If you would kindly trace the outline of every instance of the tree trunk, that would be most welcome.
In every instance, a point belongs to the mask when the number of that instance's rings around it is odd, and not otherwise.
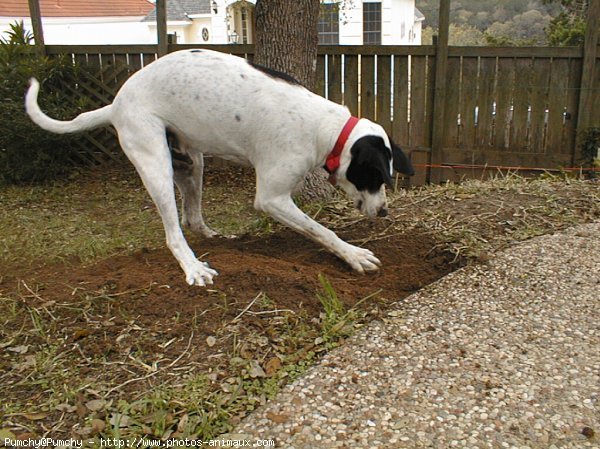
[[[254,62],[267,67],[287,74],[295,78],[305,87],[312,90],[315,82],[318,38],[317,26],[320,8],[320,0],[257,0],[255,9],[256,27],[256,41]],[[335,190],[327,181],[327,173],[321,169],[317,169],[306,177],[304,185],[300,190],[300,198],[305,201],[330,198]]]

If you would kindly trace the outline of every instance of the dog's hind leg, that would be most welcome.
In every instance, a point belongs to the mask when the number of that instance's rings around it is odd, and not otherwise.
[[[182,196],[181,219],[181,224],[188,227],[194,232],[199,233],[209,238],[219,234],[210,228],[204,221],[202,213],[202,204],[203,182],[204,160],[202,153],[194,152],[188,152],[172,133],[167,133],[167,137],[171,154],[174,173],[174,181]]]
[[[137,170],[148,192],[156,205],[162,220],[165,232],[167,245],[183,270],[188,284],[204,286],[213,283],[213,278],[218,273],[206,264],[198,261],[185,239],[179,223],[173,181],[173,167],[164,129],[161,125],[141,127],[129,122],[124,129],[118,129],[119,138],[122,148]]]

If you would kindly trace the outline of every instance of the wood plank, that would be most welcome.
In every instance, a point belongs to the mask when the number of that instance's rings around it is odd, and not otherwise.
[[[462,130],[461,135],[461,139],[459,142],[459,147],[471,149],[475,147],[475,137],[476,133],[475,124],[475,115],[477,103],[477,98],[478,66],[479,62],[478,58],[463,57],[462,62],[461,93],[460,110],[461,126]]]
[[[114,76],[116,83],[115,87],[120,88],[133,72],[132,68],[129,65],[128,59],[128,55],[124,54],[114,54],[115,71]]]
[[[495,92],[497,62],[497,58],[482,58],[480,61],[480,67],[478,79],[478,92],[477,96],[478,114],[478,120],[476,130],[475,143],[475,147],[487,148],[491,147],[492,143],[494,120],[493,120]]]
[[[43,29],[42,18],[39,0],[28,0],[28,4],[32,26],[36,50],[41,54],[45,54],[45,43]]]
[[[444,138],[441,144],[445,147],[457,147],[461,138],[462,129],[458,124],[458,116],[460,109],[460,95],[461,73],[461,58],[453,57],[448,59],[447,70],[447,78],[444,82],[447,84],[446,93],[444,98],[445,104],[445,114],[443,126],[443,134]]]
[[[367,55],[362,55],[360,58],[360,97],[359,101],[360,107],[360,117],[375,120],[375,104],[376,100],[375,93],[375,56]]]
[[[435,92],[434,86],[435,84],[435,58],[427,55],[426,60],[426,69],[427,73],[426,88],[426,102],[425,111],[426,115],[424,123],[425,141],[424,146],[430,149],[432,144],[434,103],[436,98],[434,98]]]
[[[142,62],[144,67],[155,61],[157,59],[157,55],[154,53],[143,53],[142,56]]]
[[[328,99],[341,105],[343,101],[342,90],[342,81],[343,77],[342,68],[342,56],[334,54],[335,55],[328,55]]]
[[[134,52],[139,53],[156,53],[157,45],[150,45],[144,44],[142,45],[47,45],[46,50],[47,54],[82,53],[90,54],[91,53],[105,54],[128,53]]]
[[[493,146],[495,149],[502,150],[507,148],[511,144],[513,121],[513,97],[515,82],[515,58],[498,58],[496,93],[496,110],[494,127]]]
[[[429,140],[426,131],[425,120],[426,122],[426,103],[427,99],[426,84],[426,58],[422,56],[411,58],[410,107],[410,146],[427,146]]]
[[[548,120],[546,134],[546,141],[545,148],[547,153],[558,153],[565,152],[565,112],[567,105],[567,101],[569,82],[569,59],[561,59],[552,60],[549,85],[548,98]]]
[[[156,0],[155,4],[156,8],[156,20],[157,42],[158,43],[157,50],[158,57],[161,57],[167,54],[168,50],[168,41],[167,18],[167,8],[166,4],[167,0]]]
[[[234,55],[242,57],[248,57],[254,54],[254,45],[250,44],[237,44],[233,45],[229,44],[169,44],[169,52],[184,50],[199,49],[205,49]]]
[[[392,137],[399,145],[409,145],[410,142],[409,137],[408,107],[409,95],[409,57],[405,56],[394,56],[394,79],[393,112]]]
[[[583,57],[583,49],[579,47],[476,47],[454,46],[448,48],[448,56],[457,57],[461,56],[470,57],[516,57],[520,58],[529,57],[578,58]],[[369,54],[407,56],[411,55],[418,56],[435,56],[437,49],[433,46],[395,45],[373,46],[339,45],[329,46],[319,45],[318,54],[354,55]],[[119,53],[129,53],[133,52],[146,53],[157,53],[157,44],[126,44],[124,45],[46,45],[46,54],[79,53],[98,53],[102,52]],[[227,44],[169,44],[169,51],[199,48],[204,48],[222,52],[242,55],[254,53],[254,44],[238,44],[234,46]],[[112,49],[107,51],[108,46]]]
[[[529,112],[532,69],[532,58],[521,58],[515,60],[515,81],[513,105],[513,123],[512,134],[510,142],[510,148],[514,150],[524,151],[528,151],[529,147],[529,136],[530,122]]]
[[[359,106],[358,81],[359,61],[358,56],[352,55],[346,55],[344,59],[345,63],[344,84],[345,84],[344,103],[353,115],[358,116],[359,112]]]
[[[599,87],[593,85],[596,80],[596,76],[597,59],[600,55],[598,47],[600,42],[600,28],[598,25],[600,22],[600,0],[590,0],[587,13],[582,74],[580,85],[581,90],[580,94],[578,114],[578,123],[577,127],[580,132],[589,127],[598,125],[598,122],[593,122],[593,111],[598,108],[598,103],[594,104],[595,90]]]
[[[131,53],[129,54],[128,55],[128,62],[130,66],[131,73],[133,73],[139,70],[143,67],[142,56],[142,54],[138,53]]]
[[[386,131],[390,136],[392,131],[391,124],[392,119],[391,114],[391,87],[392,75],[391,71],[392,67],[391,56],[377,56],[377,89],[376,112],[376,120]]]
[[[565,120],[565,147],[569,149],[572,155],[572,164],[576,162],[576,158],[577,150],[576,146],[578,117],[579,91],[582,72],[583,58],[578,58],[569,60],[569,84],[567,96],[567,108]]]
[[[100,55],[97,53],[87,53],[87,67],[90,72],[94,73],[99,72],[101,68],[101,64]]]
[[[326,66],[325,68],[326,60],[326,55],[318,55],[317,59],[314,90],[313,90],[316,94],[324,97],[326,93],[325,92],[325,74]]]
[[[426,184],[428,180],[429,174],[429,169],[427,166],[430,162],[430,158],[431,152],[423,150],[414,150],[410,152],[410,159],[414,167],[415,172],[414,176],[410,177],[410,186],[421,186]]]
[[[433,87],[435,91],[433,111],[431,139],[431,165],[439,165],[442,161],[442,150],[445,137],[446,128],[445,124],[447,120],[445,108],[447,104],[446,99],[449,62],[449,45],[450,9],[451,0],[440,0],[439,7],[439,35],[436,48],[435,69],[435,81]],[[438,183],[442,181],[443,172],[438,169],[432,169],[430,173],[430,180],[434,183]]]
[[[530,130],[530,151],[541,153],[545,151],[545,144],[546,124],[545,120],[551,68],[551,60],[547,58],[535,58],[533,61],[531,84],[532,82],[530,101],[531,110],[530,115],[531,119]]]
[[[595,127],[600,127],[600,107],[597,106],[600,105],[600,58],[596,58],[595,78],[592,83],[593,87],[594,85],[591,95],[591,104],[596,105],[590,112],[589,122],[590,126]]]
[[[387,55],[406,56],[410,55],[421,56],[431,56],[435,55],[435,47],[431,46],[422,45],[318,45],[318,54],[326,54],[330,55],[334,54],[341,55]]]
[[[581,47],[494,47],[478,46],[474,47],[464,46],[454,46],[449,48],[449,56],[454,57],[475,57],[524,58],[536,57],[547,58],[567,58],[582,57],[583,53]]]

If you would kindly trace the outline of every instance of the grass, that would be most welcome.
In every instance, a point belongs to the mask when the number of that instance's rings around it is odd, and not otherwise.
[[[109,285],[97,292],[74,286],[69,297],[50,301],[44,298],[44,285],[19,281],[18,289],[0,292],[0,383],[8,400],[2,401],[0,412],[0,435],[75,436],[98,443],[100,437],[210,438],[231,430],[242,417],[274,396],[282,386],[305,372],[323,353],[341,343],[369,318],[365,310],[381,291],[374,291],[349,308],[327,276],[319,276],[319,288],[312,293],[321,309],[315,317],[300,306],[296,311],[278,308],[278,299],[261,292],[245,305],[228,291],[211,290],[209,308],[228,318],[216,324],[210,335],[201,335],[206,305],[187,315],[177,310],[169,313],[170,326],[181,326],[187,333],[185,338],[171,337],[168,332],[139,326],[136,313],[122,306],[124,301],[142,300],[149,291],[162,288],[156,285],[124,291],[112,291]],[[494,252],[518,241],[600,218],[600,193],[596,183],[563,177],[548,177],[529,180],[510,174],[485,181],[477,180],[401,191],[391,196],[390,215],[383,227],[368,233],[357,245],[406,233],[434,234],[440,248],[451,252],[457,260],[486,261]],[[165,245],[159,218],[137,178],[118,174],[34,187],[0,187],[0,265],[19,272],[19,268],[70,260],[87,264],[117,255]],[[207,206],[207,222],[224,233],[268,234],[275,224],[252,211],[252,192],[237,190],[226,184],[208,183],[207,202],[228,204],[226,208]],[[306,209],[322,223],[338,230],[370,225],[347,202],[340,200],[327,204],[308,205]],[[81,343],[90,332],[105,333],[114,344],[91,354],[82,350]],[[147,350],[146,340],[160,341],[159,354]],[[212,357],[211,368],[201,363],[203,357]]]
[[[147,193],[134,173],[125,170],[93,177],[84,181],[85,189],[80,182],[55,182],[47,185],[23,187],[1,186],[0,207],[4,212],[0,215],[0,263],[20,264],[51,263],[61,261],[79,261],[86,263],[118,254],[129,254],[145,247],[158,247],[164,244],[164,233],[160,219]],[[206,197],[210,198],[206,212],[207,219],[224,234],[236,234],[268,227],[268,220],[254,212],[250,192],[242,196],[232,194],[228,186],[212,185],[206,186]],[[226,203],[226,208],[209,207],[212,201]]]
[[[334,320],[341,319],[345,327],[351,326],[352,311],[339,316],[329,313],[322,323],[311,323],[302,317],[286,315],[272,322],[279,343],[286,354],[269,355],[269,364],[260,359],[268,356],[268,350],[263,354],[253,354],[249,360],[243,345],[263,346],[261,342],[247,335],[227,352],[229,376],[216,388],[209,372],[197,373],[193,366],[178,365],[178,360],[165,360],[161,363],[146,364],[144,351],[136,351],[136,356],[124,362],[112,361],[101,355],[93,359],[84,357],[75,345],[69,345],[70,338],[60,332],[61,309],[77,307],[85,314],[92,314],[89,298],[83,297],[64,305],[53,305],[51,314],[44,306],[36,307],[26,304],[31,295],[23,295],[20,301],[10,297],[0,297],[0,314],[5,324],[20,323],[18,328],[4,327],[2,348],[17,355],[28,354],[22,362],[3,367],[13,376],[4,376],[5,387],[36,397],[34,391],[43,392],[44,402],[29,400],[3,402],[1,412],[3,420],[0,432],[9,435],[19,431],[36,435],[37,423],[52,416],[59,410],[63,412],[51,430],[55,434],[65,430],[61,425],[76,414],[81,414],[81,424],[73,428],[75,434],[93,446],[100,446],[100,438],[123,438],[149,436],[160,439],[174,438],[209,439],[231,430],[232,423],[274,396],[283,385],[305,372],[314,361],[317,354],[334,345],[342,338],[342,331],[334,336],[331,327],[340,329]],[[130,380],[157,379],[154,387],[129,395],[130,400],[116,399],[116,395]],[[145,374],[120,382],[120,368],[124,366],[128,372],[141,371]],[[264,313],[273,309],[271,303],[263,294],[256,303]],[[225,323],[218,333],[236,332],[235,324]],[[105,374],[92,377],[85,374],[102,369]],[[190,352],[189,344],[180,356],[183,360]],[[327,283],[328,295],[335,295],[333,288]]]

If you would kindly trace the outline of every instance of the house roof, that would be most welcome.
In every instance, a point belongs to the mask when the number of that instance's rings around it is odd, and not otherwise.
[[[415,20],[417,21],[421,21],[425,19],[425,17],[424,15],[419,9],[415,7]]]
[[[198,14],[211,14],[211,4],[210,0],[168,0],[166,4],[167,6],[167,21],[185,21],[190,20],[188,16]],[[143,21],[156,21],[156,9],[154,8],[146,17]]]
[[[42,17],[102,17],[125,16],[145,16],[154,8],[153,4],[146,0],[45,0],[40,0],[40,6]],[[30,15],[28,5],[28,0],[0,0],[0,17],[27,17]]]

